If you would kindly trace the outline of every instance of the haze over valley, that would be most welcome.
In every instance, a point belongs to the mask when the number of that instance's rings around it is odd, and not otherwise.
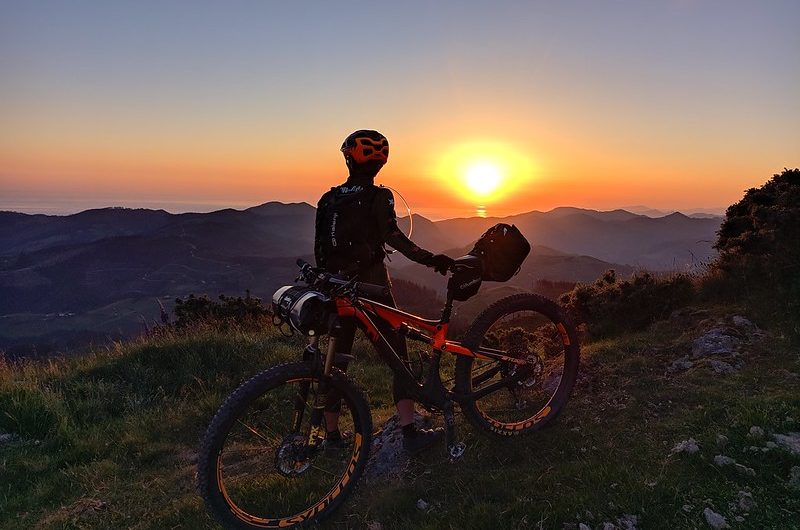
[[[299,257],[312,261],[315,208],[306,203],[271,202],[242,210],[226,209],[208,213],[171,214],[161,210],[110,208],[89,210],[69,216],[33,215],[0,211],[0,348],[13,355],[79,350],[91,342],[98,343],[139,334],[159,317],[158,299],[169,311],[176,297],[205,294],[211,296],[252,294],[267,301],[276,288],[291,282],[296,274],[295,260]],[[476,239],[490,226],[500,221],[517,225],[534,247],[519,273],[507,285],[532,291],[540,280],[589,283],[611,268],[624,277],[637,270],[662,271],[691,271],[703,266],[714,254],[712,243],[720,224],[720,217],[690,217],[677,213],[652,218],[623,210],[603,211],[564,207],[544,212],[534,211],[503,218],[462,218],[433,221],[414,213],[412,239],[424,248],[456,257],[467,253]],[[440,275],[393,253],[389,265],[394,278],[429,287],[442,294],[446,283]],[[500,286],[486,282],[481,290],[487,292]],[[408,217],[399,220],[402,229],[408,233]]]

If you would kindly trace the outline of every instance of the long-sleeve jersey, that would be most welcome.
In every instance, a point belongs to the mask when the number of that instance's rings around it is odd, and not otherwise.
[[[350,222],[354,222],[359,235],[369,248],[370,258],[353,257],[353,262],[359,261],[362,267],[382,262],[385,255],[383,245],[389,245],[413,261],[426,265],[433,254],[413,243],[398,227],[394,204],[393,194],[389,189],[375,186],[371,183],[366,184],[348,180],[344,184],[332,189],[324,194],[318,203],[316,219],[315,240],[315,257],[318,266],[330,269],[342,267],[340,263],[333,267],[326,250],[331,246],[325,242],[335,230],[336,217],[331,221],[330,209],[335,209],[344,196],[348,198],[348,205],[363,204],[363,207],[347,206]]]

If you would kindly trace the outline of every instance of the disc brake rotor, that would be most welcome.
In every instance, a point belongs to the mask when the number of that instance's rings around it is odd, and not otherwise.
[[[283,475],[289,477],[294,477],[299,475],[306,471],[311,465],[311,460],[306,443],[306,438],[300,434],[291,434],[284,439],[277,451],[276,456],[276,470]]]

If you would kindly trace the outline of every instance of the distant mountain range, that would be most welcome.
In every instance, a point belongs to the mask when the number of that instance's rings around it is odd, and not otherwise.
[[[89,210],[69,216],[32,215],[0,211],[0,350],[24,349],[33,344],[44,350],[127,336],[137,331],[157,313],[156,297],[169,307],[175,298],[193,293],[232,294],[248,291],[267,299],[276,288],[294,280],[296,257],[312,258],[315,209],[308,204],[271,202],[243,210],[227,209],[209,213],[171,214],[162,210],[112,208]],[[638,268],[654,270],[682,270],[707,261],[713,257],[712,246],[721,218],[692,218],[676,213],[655,219],[623,210],[604,212],[574,208],[559,208],[546,212],[535,211],[503,218],[473,218],[432,221],[414,214],[412,239],[424,248],[454,256],[464,254],[485,230],[499,221],[516,224],[534,246],[533,252],[510,285],[530,289],[536,280],[592,281],[610,267],[623,276]],[[444,285],[442,277],[394,253],[390,266],[396,276],[442,292]],[[406,229],[410,220],[404,217],[399,223]]]

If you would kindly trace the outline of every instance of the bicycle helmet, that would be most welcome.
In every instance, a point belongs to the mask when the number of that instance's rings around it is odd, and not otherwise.
[[[385,164],[388,160],[389,148],[388,140],[379,132],[372,130],[358,130],[349,135],[344,141],[340,148],[349,167],[352,164],[358,165],[377,162],[381,165]]]

